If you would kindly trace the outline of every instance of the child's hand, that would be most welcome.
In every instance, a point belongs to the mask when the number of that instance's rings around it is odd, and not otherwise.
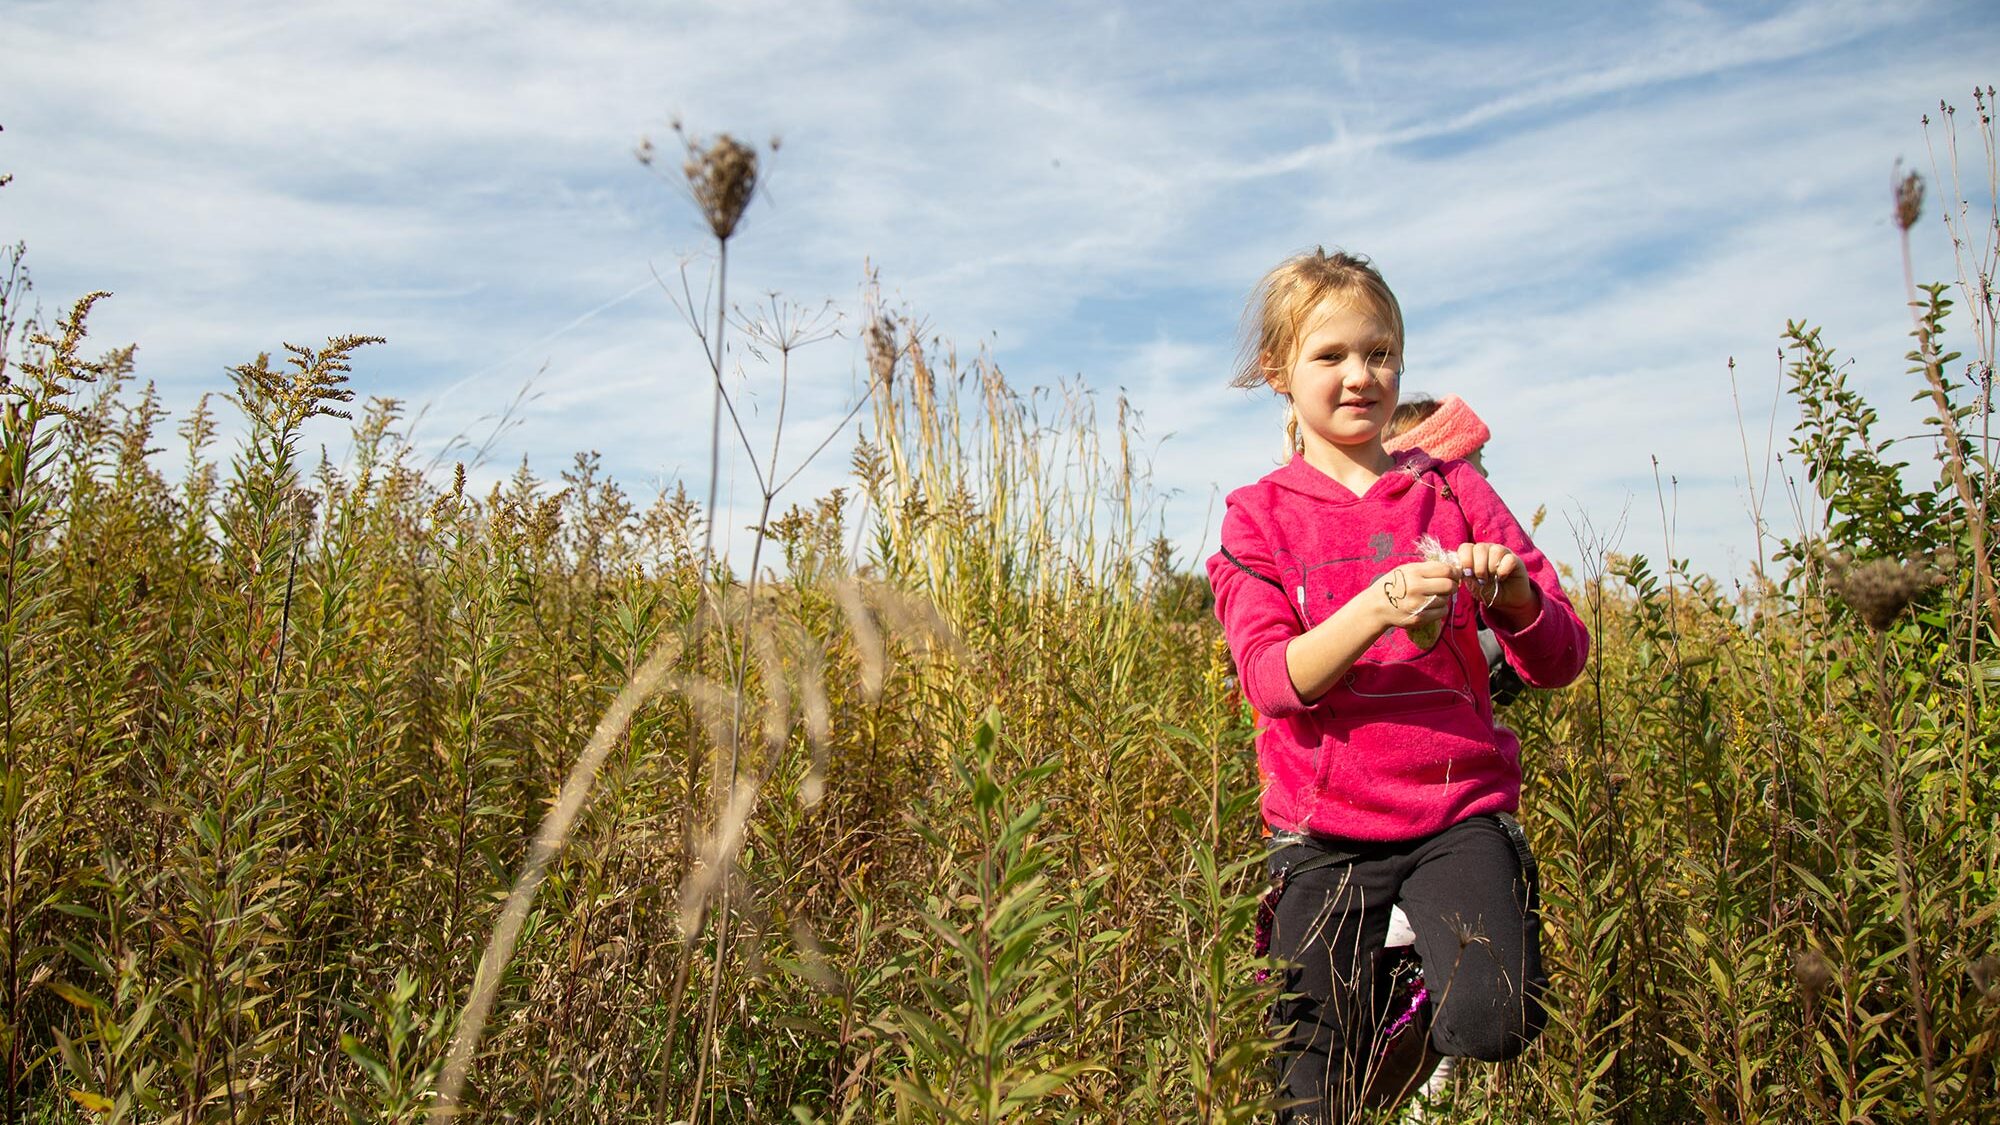
[[[1378,580],[1373,605],[1382,629],[1393,627],[1411,629],[1444,619],[1450,610],[1452,594],[1459,582],[1457,570],[1448,562],[1423,561],[1401,565],[1389,571]]]
[[[1466,583],[1475,597],[1482,605],[1499,612],[1503,624],[1527,624],[1540,604],[1538,593],[1519,557],[1507,547],[1498,543],[1469,542],[1460,545],[1457,552],[1460,579]]]

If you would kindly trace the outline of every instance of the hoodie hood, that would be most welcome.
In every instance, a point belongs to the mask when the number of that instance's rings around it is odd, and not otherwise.
[[[1392,501],[1406,492],[1427,472],[1441,467],[1442,462],[1421,450],[1406,450],[1392,455],[1396,466],[1384,473],[1362,494],[1358,495],[1308,462],[1303,454],[1295,454],[1291,461],[1267,475],[1254,485],[1231,494],[1230,501],[1236,503],[1238,496],[1262,485],[1268,485],[1318,502],[1339,505]]]

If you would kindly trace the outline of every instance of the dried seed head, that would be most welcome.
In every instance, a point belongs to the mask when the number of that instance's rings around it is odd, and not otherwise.
[[[1856,612],[1870,629],[1878,632],[1888,629],[1911,601],[1934,581],[1932,573],[1924,565],[1891,559],[1877,559],[1858,566],[1849,566],[1836,559],[1829,581],[1834,592]]]
[[[1907,231],[1917,223],[1921,215],[1925,189],[1924,181],[1917,172],[1912,171],[1903,176],[1897,183],[1894,190],[1895,218],[1900,229]]]
[[[898,355],[897,334],[894,323],[887,316],[877,316],[871,321],[864,335],[864,344],[867,361],[873,383],[880,388],[890,387]]]
[[[1988,1003],[2000,1004],[2000,955],[1988,953],[1970,963],[1970,973],[1980,999]]]
[[[716,237],[725,241],[732,236],[756,189],[758,174],[758,158],[754,149],[723,133],[705,145],[698,140],[689,139],[683,171],[695,201]]]
[[[564,490],[540,500],[527,521],[527,528],[531,541],[538,546],[547,546],[560,531],[562,523],[562,508],[569,491]]]
[[[1809,1003],[1816,999],[1832,978],[1832,964],[1817,950],[1807,949],[1795,954],[1793,961],[1795,975],[1801,992]]]

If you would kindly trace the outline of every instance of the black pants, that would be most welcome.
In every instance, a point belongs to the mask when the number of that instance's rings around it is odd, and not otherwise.
[[[1290,963],[1275,1021],[1290,1028],[1280,1056],[1280,1097],[1296,1106],[1294,1121],[1345,1121],[1361,1104],[1361,1094],[1382,1047],[1377,1033],[1389,998],[1388,957],[1382,949],[1393,905],[1400,903],[1414,930],[1431,1004],[1430,1045],[1440,1054],[1498,1061],[1517,1056],[1545,1024],[1539,926],[1532,904],[1533,887],[1509,829],[1494,817],[1475,817],[1428,838],[1390,844],[1328,840],[1332,848],[1356,853],[1353,859],[1288,875],[1273,921],[1272,954]],[[1273,874],[1314,854],[1311,847],[1293,847],[1272,856]]]

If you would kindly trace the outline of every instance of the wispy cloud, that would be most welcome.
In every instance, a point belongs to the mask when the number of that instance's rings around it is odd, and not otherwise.
[[[1494,423],[1501,488],[1525,509],[1543,501],[1613,512],[1650,484],[1652,454],[1685,482],[1675,551],[1718,570],[1743,550],[1728,356],[1768,384],[1784,317],[1817,316],[1851,344],[1888,413],[1899,403],[1901,289],[1883,204],[1889,161],[1921,150],[1915,117],[1938,98],[1988,80],[2000,33],[1984,4],[1803,2],[1761,13],[1681,2],[1551,12],[1528,4],[1445,10],[1295,3],[1239,12],[1198,5],[960,6],[924,11],[851,3],[401,5],[375,0],[310,5],[26,0],[12,5],[0,60],[11,80],[0,163],[19,177],[0,197],[1,236],[24,236],[45,295],[117,289],[97,319],[101,336],[141,342],[142,370],[182,406],[255,350],[350,330],[390,336],[356,371],[361,390],[435,403],[425,428],[438,439],[479,423],[539,369],[539,394],[504,443],[551,473],[588,446],[633,485],[706,473],[705,367],[650,271],[670,275],[702,239],[686,204],[631,162],[630,145],[680,112],[693,127],[786,139],[731,264],[743,288],[855,304],[866,261],[940,332],[992,351],[1015,378],[1083,377],[1107,394],[1122,385],[1168,451],[1154,461],[1170,533],[1195,555],[1210,496],[1269,467],[1276,409],[1224,387],[1242,294],[1283,253],[1323,241],[1374,253],[1410,306],[1415,383],[1465,394]],[[822,347],[796,408],[834,419],[858,383],[852,341]],[[800,488],[838,483],[838,457]]]

